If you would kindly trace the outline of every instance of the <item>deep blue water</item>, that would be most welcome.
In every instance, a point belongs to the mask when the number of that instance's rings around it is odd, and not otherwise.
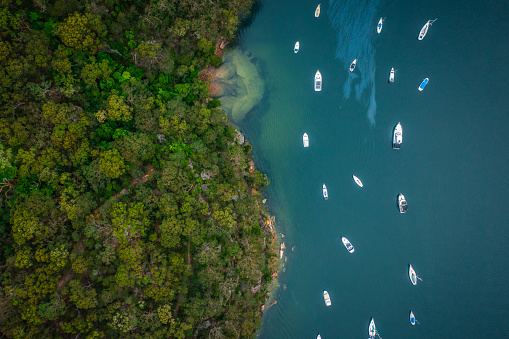
[[[324,338],[366,338],[369,319],[373,317],[383,338],[484,338],[507,337],[506,320],[509,315],[509,219],[507,204],[509,198],[508,157],[509,99],[509,1],[429,1],[423,2],[370,0],[321,2],[321,16],[316,20],[313,14],[318,3],[300,0],[261,0],[250,25],[241,31],[237,49],[251,53],[263,77],[265,88],[263,100],[238,125],[253,147],[257,167],[270,176],[271,184],[266,192],[268,203],[287,248],[278,280],[279,286],[272,297],[279,302],[265,311],[260,338],[315,338],[318,332]],[[403,145],[399,152],[391,148],[392,130],[399,120],[403,126]],[[399,192],[405,194],[410,208],[405,215],[398,212],[396,198]],[[313,77],[318,68],[323,76],[323,92],[313,92]],[[417,36],[425,21],[437,18],[424,40],[418,41]],[[411,263],[422,280],[412,286],[406,272]],[[349,254],[341,244],[340,235],[348,237],[355,247],[355,254]],[[325,307],[322,295],[324,288],[330,292],[332,307]],[[411,309],[420,323],[412,328],[407,318]],[[392,66],[397,69],[395,84],[386,83]],[[381,35],[375,33],[379,17],[386,17]],[[310,148],[302,148],[303,132],[309,133]],[[322,199],[321,183],[327,183],[329,200]],[[425,77],[431,79],[423,92],[416,90]],[[355,57],[359,60],[354,74],[347,69]],[[361,189],[352,180],[353,173],[365,183]],[[293,44],[299,40],[300,52],[293,54]]]

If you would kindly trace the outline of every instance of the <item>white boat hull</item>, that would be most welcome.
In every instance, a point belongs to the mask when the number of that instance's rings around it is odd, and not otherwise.
[[[331,306],[331,302],[330,297],[327,291],[324,291],[323,293],[324,299],[326,306]]]
[[[372,317],[369,326],[368,332],[369,336],[370,339],[374,339],[377,333],[377,332],[374,320]]]
[[[322,89],[322,78],[321,74],[318,69],[316,73],[315,72],[314,87],[315,91],[321,91]]]
[[[408,211],[408,206],[405,198],[403,194],[399,194],[398,197],[398,206],[400,213],[406,213],[407,209]]]
[[[358,186],[363,187],[363,184],[359,178],[354,175],[353,174],[353,178],[355,182]]]
[[[298,53],[300,46],[299,42],[297,41],[294,46],[294,53]]]
[[[410,280],[413,285],[417,285],[417,276],[414,269],[413,269],[412,265],[409,265],[409,276]]]
[[[305,148],[309,147],[309,139],[307,133],[304,133],[303,136],[303,145]]]
[[[380,34],[382,29],[383,23],[383,18],[380,18],[380,19],[377,25],[377,34]]]
[[[433,20],[428,20],[424,26],[422,28],[418,36],[418,40],[423,40],[427,33],[429,28],[432,24],[433,22],[437,20],[437,19]]]
[[[394,81],[394,79],[395,73],[394,68],[391,68],[390,74],[388,82],[391,83],[395,82]]]
[[[325,184],[323,184],[322,190],[324,199],[327,200],[328,200],[328,191]]]
[[[398,123],[394,129],[393,136],[393,149],[400,149],[402,142],[402,135],[403,131],[402,126],[400,122],[398,122]]]
[[[409,315],[411,325],[414,326],[416,322],[415,316],[414,315],[412,311],[410,311],[410,317]]]
[[[353,246],[350,242],[346,237],[342,237],[341,239],[343,244],[349,253],[354,253],[355,250]]]

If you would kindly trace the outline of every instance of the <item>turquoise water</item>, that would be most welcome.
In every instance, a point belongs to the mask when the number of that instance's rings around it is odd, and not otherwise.
[[[509,77],[509,3],[502,1],[475,2],[471,1],[336,1],[322,2],[319,20],[313,16],[317,3],[299,0],[263,0],[257,5],[251,24],[242,30],[237,48],[251,55],[264,80],[263,99],[238,125],[253,146],[257,167],[270,176],[271,184],[267,191],[268,204],[286,245],[284,268],[279,275],[279,287],[273,296],[279,302],[265,311],[260,338],[315,338],[318,332],[324,338],[366,338],[370,318],[374,317],[381,336],[385,338],[479,338],[507,337],[505,320],[509,315],[509,220],[507,210],[509,182],[508,175]],[[392,130],[399,120],[403,124],[404,139],[400,152],[391,148]],[[405,215],[398,212],[396,201],[398,192],[405,194],[410,208]],[[424,40],[418,41],[417,36],[425,21],[437,18]],[[318,68],[324,80],[322,92],[313,92],[313,77]],[[355,247],[355,254],[349,254],[340,242],[340,235],[348,237]],[[411,286],[407,272],[411,263],[422,280]],[[325,288],[331,294],[332,306],[326,308],[321,294]],[[407,319],[411,309],[421,324],[412,327]],[[397,69],[395,84],[386,83],[392,66]],[[379,17],[386,17],[381,35],[375,33]],[[359,60],[354,75],[346,70],[355,57]],[[309,133],[310,148],[302,148],[303,132]],[[425,77],[431,79],[422,93],[416,89]],[[322,198],[322,182],[328,186],[329,201]],[[352,180],[353,173],[364,182],[361,189]],[[296,40],[301,42],[299,54],[292,53]]]

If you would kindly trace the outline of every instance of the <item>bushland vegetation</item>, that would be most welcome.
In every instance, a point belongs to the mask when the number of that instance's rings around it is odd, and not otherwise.
[[[251,149],[236,142],[237,133],[215,100],[209,100],[207,83],[199,79],[200,70],[209,65],[219,65],[222,59],[214,53],[217,42],[232,40],[241,16],[247,13],[251,5],[250,0],[0,0],[0,334],[10,338],[231,338],[252,337],[260,321],[260,305],[264,303],[271,274],[277,262],[274,246],[264,228],[260,191],[269,183],[267,177],[250,166]]]

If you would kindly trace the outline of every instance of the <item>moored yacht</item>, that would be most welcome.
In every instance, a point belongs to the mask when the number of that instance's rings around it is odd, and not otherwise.
[[[422,28],[418,36],[418,40],[423,40],[423,39],[427,33],[427,32],[429,28],[437,19],[433,20],[428,20],[427,22]]]
[[[331,302],[329,294],[325,289],[323,292],[323,295],[326,306],[331,306]]]
[[[398,196],[398,205],[400,213],[405,213],[408,209],[407,203],[405,198],[403,194],[400,193]]]
[[[423,91],[424,87],[425,88],[429,81],[429,78],[425,78],[420,85],[418,89],[419,91]]]
[[[380,19],[377,25],[377,34],[380,34],[382,29],[383,23],[383,18],[380,18]]]
[[[413,285],[416,285],[417,283],[417,279],[418,277],[415,271],[412,266],[413,265],[409,265],[409,273],[408,271],[409,277]]]
[[[388,82],[391,83],[395,82],[394,81],[395,72],[394,68],[391,68],[390,74]]]
[[[299,41],[297,41],[294,46],[294,53],[298,53],[300,46]]]
[[[400,122],[398,122],[398,123],[394,129],[393,136],[393,149],[400,149],[402,142],[402,135],[403,131],[402,126]]]
[[[314,87],[315,91],[321,91],[322,89],[322,78],[321,74],[318,69],[315,75],[314,83]]]
[[[349,253],[353,253],[354,252],[354,248],[352,244],[350,242],[346,237],[341,237],[342,242],[347,250],[348,250]]]
[[[307,133],[304,133],[303,136],[303,146],[305,147],[309,147],[309,139]]]
[[[325,200],[328,200],[328,192],[325,184],[324,183],[322,188],[323,194],[323,196]]]
[[[374,320],[372,317],[369,326],[368,332],[369,336],[370,339],[374,339],[377,334],[377,332]]]
[[[351,63],[350,67],[349,71],[350,69],[350,72],[353,72],[356,66],[357,59],[353,59],[355,60]]]
[[[320,5],[322,4],[319,4],[316,9],[315,12],[315,18],[318,18],[320,14]]]
[[[414,326],[416,322],[416,320],[414,315],[412,311],[410,311],[410,313],[409,317],[411,325]]]
[[[354,175],[353,174],[353,178],[355,182],[358,186],[363,187],[363,183],[362,182],[359,178]]]

